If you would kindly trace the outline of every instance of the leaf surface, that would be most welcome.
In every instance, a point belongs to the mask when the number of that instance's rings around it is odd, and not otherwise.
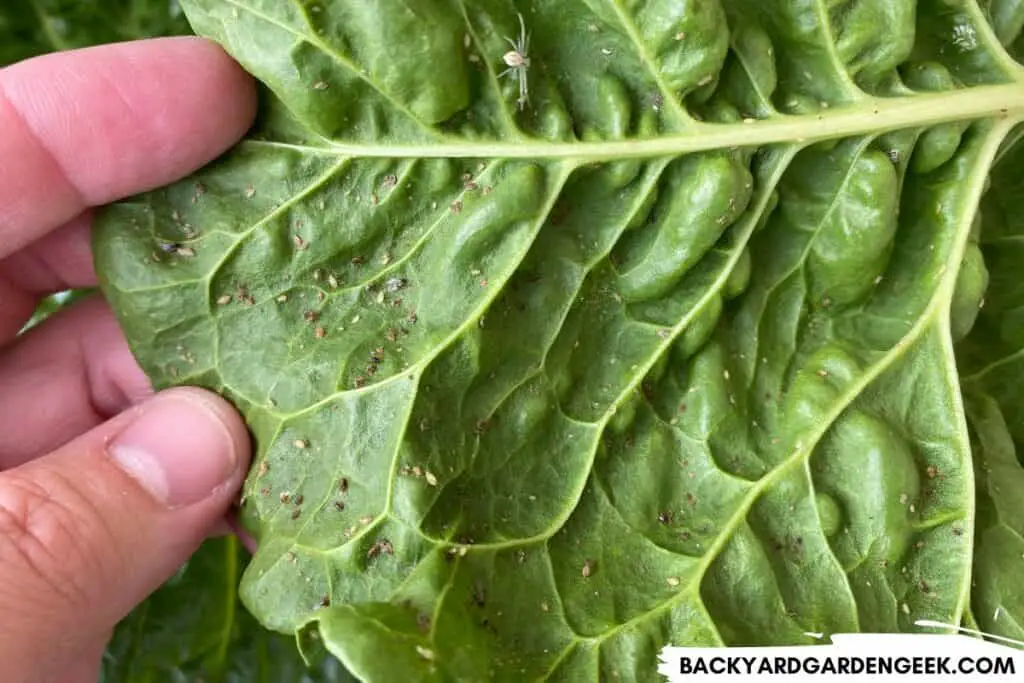
[[[104,683],[131,683],[204,680],[208,681],[332,683],[350,681],[351,677],[333,657],[321,657],[309,668],[295,648],[293,639],[266,632],[238,603],[237,585],[248,554],[240,551],[233,541],[221,539],[208,541],[176,576],[137,608],[118,625],[104,657],[101,675]],[[0,8],[0,66],[44,53],[130,39],[137,39],[189,32],[189,28],[176,2],[161,0],[27,0],[10,0]],[[79,288],[44,298],[22,333],[93,292]]]
[[[98,226],[98,271],[140,361],[159,385],[198,384],[224,393],[245,413],[259,450],[243,496],[243,516],[261,545],[241,581],[242,600],[262,624],[285,634],[317,629],[324,644],[359,680],[653,680],[655,656],[663,645],[813,643],[810,632],[913,631],[921,618],[955,624],[998,603],[1011,620],[1022,618],[1014,555],[983,539],[1016,531],[1008,498],[976,503],[975,456],[1013,465],[995,410],[1021,410],[1014,398],[977,403],[982,426],[969,429],[955,345],[969,347],[985,288],[986,203],[1001,195],[988,182],[995,161],[1013,184],[1016,125],[1024,116],[1021,69],[1012,58],[1021,23],[1011,6],[862,0],[833,7],[814,1],[673,2],[441,0],[373,3],[188,0],[182,3],[195,30],[218,41],[264,84],[261,122],[237,149],[185,182],[108,208]],[[505,70],[510,46],[528,59],[529,106]],[[1001,357],[986,336],[970,354],[983,364]],[[972,593],[972,564],[992,578]],[[531,41],[520,46],[519,9]],[[1007,233],[1021,212],[1004,210]]]

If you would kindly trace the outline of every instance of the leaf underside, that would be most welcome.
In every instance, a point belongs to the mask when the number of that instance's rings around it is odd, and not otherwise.
[[[329,1],[182,0],[193,29],[218,41],[263,83],[261,121],[235,150],[186,181],[108,208],[97,222],[96,257],[102,284],[142,365],[158,385],[197,384],[220,391],[244,411],[258,449],[240,509],[259,546],[240,583],[243,603],[265,627],[314,636],[360,680],[655,680],[655,654],[663,646],[814,643],[810,633],[914,631],[917,620],[968,621],[991,633],[1024,639],[1023,516],[1013,498],[1024,486],[1016,444],[1024,440],[1024,405],[1016,391],[1024,366],[1024,290],[1015,274],[1022,242],[1019,123],[1024,117],[1024,73],[1015,61],[1024,3],[762,0]],[[520,39],[519,13],[529,34],[528,65],[502,78],[510,43]]]
[[[238,605],[237,589],[241,568],[247,555],[233,539],[210,539],[176,575],[118,624],[102,660],[100,679],[103,683],[223,682],[228,683],[344,683],[354,680],[333,657],[316,657],[316,650],[307,652],[315,665],[310,667],[294,646],[294,639],[268,632]],[[188,25],[174,0],[7,0],[0,8],[0,67],[41,54],[123,40],[157,37],[188,32]],[[91,292],[76,289],[46,297],[22,331],[30,329]]]

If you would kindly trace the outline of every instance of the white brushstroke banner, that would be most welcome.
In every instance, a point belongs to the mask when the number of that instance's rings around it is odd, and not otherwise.
[[[906,681],[937,683],[994,683],[998,681],[1024,681],[1024,643],[935,622],[919,621],[917,626],[953,630],[961,633],[873,634],[835,634],[830,636],[828,644],[803,646],[704,648],[667,646],[660,652],[658,671],[671,683],[695,683],[699,681],[784,681],[791,683]],[[809,634],[813,637],[824,638],[822,634]],[[964,633],[987,638],[970,637]]]

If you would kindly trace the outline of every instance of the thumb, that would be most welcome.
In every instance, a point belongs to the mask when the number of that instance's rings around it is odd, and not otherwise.
[[[49,455],[0,474],[0,630],[0,661],[15,680],[48,680],[82,664],[81,657],[91,656],[120,619],[177,570],[224,514],[241,483],[249,461],[249,437],[240,418],[227,402],[201,389],[170,389],[110,420]]]

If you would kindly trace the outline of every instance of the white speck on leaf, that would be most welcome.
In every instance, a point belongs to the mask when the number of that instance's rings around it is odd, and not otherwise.
[[[953,26],[952,41],[953,45],[961,52],[967,52],[976,49],[978,45],[976,33],[975,29],[971,23],[959,22]]]

